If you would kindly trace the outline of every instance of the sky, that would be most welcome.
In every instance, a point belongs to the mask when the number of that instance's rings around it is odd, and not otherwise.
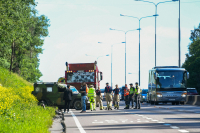
[[[43,54],[39,54],[40,64],[39,68],[43,75],[40,80],[44,82],[56,82],[59,77],[64,77],[66,68],[65,62],[72,63],[93,63],[98,57],[98,67],[103,73],[103,79],[101,82],[101,88],[104,88],[106,82],[111,83],[111,45],[113,45],[112,68],[112,79],[113,87],[116,83],[120,86],[125,85],[125,44],[120,42],[125,42],[125,33],[117,30],[124,30],[122,31],[135,30],[127,32],[126,37],[126,84],[138,82],[139,64],[139,31],[134,29],[139,29],[139,21],[133,17],[119,16],[123,14],[140,18],[147,16],[151,16],[155,14],[155,7],[153,4],[139,1],[129,0],[55,0],[36,0],[37,4],[38,15],[46,15],[50,22],[49,35],[45,39],[43,47]],[[178,66],[178,32],[179,2],[168,2],[159,4],[157,9],[157,28],[156,65],[159,66]],[[148,89],[148,71],[155,66],[155,17],[149,17],[141,20],[140,47],[140,85],[142,89]],[[200,19],[199,15],[200,9],[200,0],[181,0],[181,64],[184,63],[186,57],[185,54],[188,53],[188,45],[192,42],[189,40],[191,31],[200,24]],[[148,0],[156,3],[165,1],[163,0]],[[116,30],[108,30],[111,28],[116,29]],[[110,56],[104,56],[108,54]]]

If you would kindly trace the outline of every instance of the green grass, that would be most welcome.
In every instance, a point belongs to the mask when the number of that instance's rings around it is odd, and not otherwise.
[[[0,98],[0,106],[4,107],[5,102],[2,101],[7,97],[11,99],[12,97],[17,96],[17,98],[13,99],[13,103],[11,104],[9,108],[2,110],[2,108],[0,108],[0,133],[48,133],[49,128],[52,124],[52,119],[55,114],[55,108],[50,107],[46,107],[45,109],[40,106],[37,105],[37,102],[35,98],[30,94],[33,89],[33,85],[20,77],[16,74],[11,73],[7,70],[4,69],[0,67],[0,83],[4,87],[0,87],[0,93],[2,94]],[[9,92],[8,93],[3,93],[3,91],[5,92],[5,90]]]

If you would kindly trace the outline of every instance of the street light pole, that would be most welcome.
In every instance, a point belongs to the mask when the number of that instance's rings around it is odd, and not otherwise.
[[[181,36],[180,31],[181,33],[180,28],[180,0],[179,1],[179,67],[181,67],[181,56],[180,43],[181,39],[180,41]]]
[[[139,29],[136,30],[139,30],[139,87],[140,85],[140,29],[141,31],[140,25],[140,21],[144,18],[152,17],[157,16],[159,15],[156,14],[151,16],[147,16],[139,18],[137,17],[131,16],[120,14],[120,16],[123,16],[135,18],[139,20]]]
[[[139,1],[146,2],[154,4],[155,8],[155,14],[157,14],[157,6],[162,3],[171,2],[179,1],[177,0],[166,1],[155,3],[150,1],[140,0],[136,0],[134,1]],[[156,30],[157,26],[156,28],[156,22],[157,16],[155,16],[155,67],[156,65]]]
[[[130,31],[140,30],[138,29],[130,30],[126,31],[114,29],[110,28],[110,30],[112,30],[121,31],[125,33],[125,85],[126,83],[126,34]]]

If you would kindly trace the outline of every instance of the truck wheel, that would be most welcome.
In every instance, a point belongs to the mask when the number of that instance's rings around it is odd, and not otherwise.
[[[82,109],[81,104],[81,100],[76,100],[74,103],[74,108],[77,110],[81,110]]]
[[[175,105],[175,102],[172,102],[172,105]]]

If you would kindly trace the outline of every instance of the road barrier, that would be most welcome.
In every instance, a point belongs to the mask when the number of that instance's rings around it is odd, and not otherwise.
[[[192,105],[196,105],[200,106],[200,95],[188,95],[186,100],[186,104]]]

